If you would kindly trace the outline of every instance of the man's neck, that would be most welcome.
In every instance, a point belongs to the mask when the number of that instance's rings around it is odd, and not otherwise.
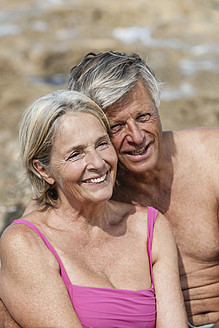
[[[173,164],[172,162],[175,150],[173,140],[172,133],[167,132],[164,137],[162,148],[162,152],[158,163],[155,168],[142,174],[136,174],[119,165],[118,174],[117,180],[118,182],[116,186],[113,198],[121,201],[139,203],[144,206],[152,206],[156,208],[164,214],[169,208],[171,188],[173,179]]]

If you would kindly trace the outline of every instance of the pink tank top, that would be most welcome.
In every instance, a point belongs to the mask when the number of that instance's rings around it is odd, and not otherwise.
[[[46,245],[56,258],[60,267],[60,274],[65,284],[75,311],[81,323],[84,328],[155,328],[156,324],[156,303],[152,272],[152,265],[151,250],[153,234],[153,228],[157,215],[158,211],[151,207],[148,207],[148,234],[147,249],[150,267],[151,281],[151,288],[149,289],[135,291],[131,290],[91,287],[79,286],[71,284],[70,280],[58,255],[54,248],[38,228],[28,221],[22,219],[13,221],[13,223],[21,223],[25,224],[34,230],[39,235]]]

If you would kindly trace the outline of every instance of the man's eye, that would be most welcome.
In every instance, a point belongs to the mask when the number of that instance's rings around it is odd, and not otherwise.
[[[124,124],[115,124],[117,125],[112,125],[110,128],[111,134],[114,134],[118,132],[122,129],[123,125]]]
[[[151,116],[151,114],[147,113],[145,114],[140,115],[135,119],[139,122],[145,122],[150,120]]]

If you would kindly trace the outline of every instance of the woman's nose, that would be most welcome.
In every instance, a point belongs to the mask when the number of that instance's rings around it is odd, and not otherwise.
[[[100,152],[96,150],[91,150],[86,156],[87,167],[90,168],[101,169],[103,166],[105,162],[103,158],[102,157]]]

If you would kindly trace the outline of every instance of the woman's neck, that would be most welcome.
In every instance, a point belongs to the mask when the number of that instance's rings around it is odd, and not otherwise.
[[[110,201],[104,201],[99,203],[89,202],[83,202],[76,206],[77,205],[67,202],[61,202],[55,207],[53,209],[57,217],[58,217],[66,223],[79,222],[83,222],[89,225],[95,225],[101,227],[110,224]]]

